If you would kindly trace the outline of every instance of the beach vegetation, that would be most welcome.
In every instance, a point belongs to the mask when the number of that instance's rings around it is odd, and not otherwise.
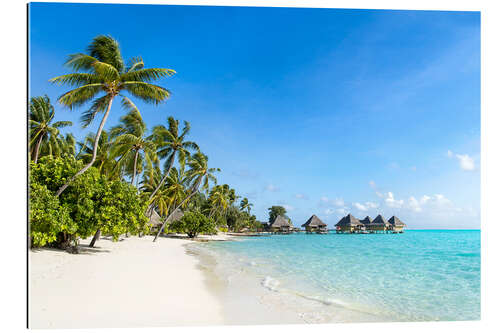
[[[169,225],[170,230],[181,233],[186,233],[190,239],[196,237],[201,233],[208,234],[212,234],[217,232],[214,220],[197,211],[189,211],[185,212],[183,217]]]
[[[158,104],[170,97],[170,91],[151,82],[174,75],[174,70],[159,68],[145,69],[142,58],[133,58],[125,65],[118,43],[113,37],[100,35],[94,38],[86,53],[70,54],[66,64],[73,72],[51,79],[52,83],[70,86],[70,90],[59,97],[58,102],[70,109],[90,105],[80,118],[85,129],[98,115],[102,115],[97,131],[85,133],[80,141],[67,129],[62,133],[59,129],[73,125],[68,121],[56,121],[55,111],[48,96],[33,97],[30,101],[29,126],[29,151],[31,159],[29,174],[30,237],[32,246],[65,246],[93,236],[89,246],[94,246],[102,234],[116,241],[122,235],[144,235],[154,231],[154,242],[162,232],[184,232],[190,237],[222,231],[262,230],[262,225],[251,212],[252,203],[246,198],[241,199],[236,190],[227,184],[218,185],[216,175],[221,169],[209,165],[208,156],[201,152],[199,145],[189,138],[191,127],[189,122],[167,117],[165,123],[152,126],[150,131],[133,99],[137,99],[147,103]],[[125,112],[116,124],[104,129],[114,99],[119,99]]]
[[[97,145],[115,98],[120,97],[125,101],[124,92],[147,103],[158,104],[164,101],[171,95],[166,88],[150,83],[157,80],[174,74],[175,70],[164,68],[144,68],[144,62],[141,57],[132,58],[127,66],[122,56],[118,42],[110,36],[100,35],[95,37],[88,47],[88,53],[76,53],[70,55],[65,65],[75,72],[52,78],[50,82],[58,84],[71,86],[73,88],[58,98],[58,102],[70,109],[82,106],[91,101],[91,107],[82,114],[81,120],[84,127],[90,125],[99,113],[104,113],[95,136],[92,158],[57,190],[56,196],[60,195],[77,177],[85,172],[92,166],[96,159]]]
[[[67,151],[71,154],[71,143],[74,148],[74,138],[71,136],[61,137],[59,129],[64,127],[71,126],[73,122],[67,121],[60,121],[54,122],[55,111],[53,106],[50,101],[49,97],[46,95],[44,96],[32,97],[29,104],[29,131],[30,157],[36,164],[40,156],[51,155],[55,154],[59,155]],[[43,150],[42,155],[39,154]]]

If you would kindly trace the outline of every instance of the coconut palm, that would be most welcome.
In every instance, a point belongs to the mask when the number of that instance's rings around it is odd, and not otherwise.
[[[247,198],[243,198],[240,203],[240,210],[247,210],[247,211],[250,215],[251,208],[253,205],[251,202],[250,204]]]
[[[190,124],[185,121],[183,129],[179,136],[179,121],[174,119],[173,117],[168,117],[168,128],[162,125],[155,126],[153,129],[153,133],[149,139],[153,141],[157,146],[157,154],[159,158],[166,158],[165,171],[164,176],[158,185],[158,186],[150,195],[150,199],[154,196],[159,189],[164,183],[172,168],[176,158],[181,166],[184,165],[186,158],[190,156],[192,150],[200,151],[197,144],[191,141],[184,141],[190,130]]]
[[[142,184],[141,189],[143,193],[152,193],[158,186],[163,176],[159,167],[152,164],[151,161],[146,161],[146,167],[143,176]],[[149,209],[157,208],[156,209],[160,216],[163,216],[168,213],[170,205],[170,198],[166,195],[164,187],[157,191],[154,197],[150,199],[150,203]]]
[[[180,168],[173,167],[170,171],[169,175],[166,180],[165,185],[165,195],[169,198],[170,202],[169,207],[177,207],[178,204],[183,201],[186,196],[187,178],[183,166],[179,167]]]
[[[35,97],[31,98],[29,105],[29,114],[30,154],[34,162],[37,163],[39,156],[42,144],[44,144],[48,155],[52,155],[52,151],[55,150],[60,143],[59,138],[59,128],[73,125],[71,121],[64,121],[52,122],[55,115],[54,107],[51,105],[49,97],[46,94],[45,96]],[[32,145],[36,142],[35,146]]]
[[[230,202],[229,193],[230,195],[229,187],[227,184],[220,186],[214,186],[210,192],[208,199],[211,207],[209,217],[212,217],[218,210],[223,214],[226,210],[229,205],[230,207]]]
[[[154,243],[163,230],[166,224],[175,211],[186,204],[193,195],[197,193],[200,189],[207,192],[211,181],[216,185],[216,178],[214,175],[215,172],[220,172],[220,168],[208,168],[208,157],[201,152],[197,152],[189,157],[187,162],[189,169],[186,173],[186,180],[192,185],[188,191],[190,193],[184,198],[182,202],[175,207],[168,215],[154,239]]]
[[[98,113],[104,112],[94,141],[93,154],[87,164],[72,177],[57,191],[56,196],[60,195],[74,179],[91,167],[97,158],[97,145],[105,124],[110,112],[113,101],[117,96],[123,97],[122,92],[127,92],[131,95],[147,103],[157,104],[164,101],[170,96],[170,92],[166,89],[150,82],[175,74],[175,70],[160,68],[144,68],[144,61],[140,58],[132,58],[128,66],[124,64],[118,42],[110,36],[101,35],[94,38],[88,48],[88,54],[78,53],[70,55],[65,64],[76,72],[52,78],[50,81],[57,84],[65,84],[76,87],[60,96],[58,101],[71,109],[81,106],[88,102],[92,101],[90,108],[82,116],[82,122],[84,126],[88,126]]]
[[[119,176],[119,169],[112,153],[113,146],[114,142],[112,141],[108,132],[103,130],[101,133],[98,144],[95,143],[96,133],[89,133],[83,142],[77,143],[80,147],[79,152],[76,157],[86,163],[93,159],[95,160],[93,164],[98,169],[100,173],[105,175],[111,178]],[[95,151],[95,158],[94,155],[94,149]]]
[[[119,166],[128,164],[132,166],[132,170],[131,184],[134,184],[138,170],[142,172],[144,159],[148,158],[153,161],[156,161],[156,146],[152,141],[145,138],[146,126],[138,109],[128,98],[124,97],[123,102],[124,107],[129,110],[129,113],[119,119],[121,124],[113,128],[110,133],[111,137],[114,138],[113,156],[119,157],[118,164]]]

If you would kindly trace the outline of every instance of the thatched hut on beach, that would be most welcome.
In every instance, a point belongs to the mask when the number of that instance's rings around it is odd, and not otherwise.
[[[335,225],[337,234],[338,233],[353,233],[358,231],[362,229],[363,228],[363,224],[356,218],[353,215],[349,214],[348,215],[344,217]]]
[[[388,221],[388,222],[390,225],[390,230],[391,230],[396,233],[402,233],[404,228],[407,225],[400,220],[400,219],[395,216],[392,216]]]
[[[367,225],[366,229],[371,232],[380,232],[378,231],[384,232],[390,229],[390,224],[386,221],[384,217],[379,214],[369,225]]]
[[[180,209],[177,209],[172,215],[168,221],[167,224],[170,224],[181,219],[182,218],[184,214],[183,213]]]
[[[290,233],[293,229],[293,227],[289,221],[289,220],[284,217],[280,215],[275,218],[275,219],[271,224],[269,229],[273,232]]]
[[[326,224],[315,215],[312,215],[301,227],[305,228],[306,232],[310,233],[314,232],[319,233],[326,233],[327,231],[327,224]]]
[[[150,209],[146,215],[149,219],[149,222],[151,230],[152,231],[154,232],[156,230],[157,232],[158,228],[160,228],[162,224],[162,220],[158,213],[157,213],[155,209]]]

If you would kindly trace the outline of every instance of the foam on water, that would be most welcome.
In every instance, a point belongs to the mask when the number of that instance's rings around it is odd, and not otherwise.
[[[317,235],[297,234],[266,237],[252,237],[236,242],[217,242],[197,244],[199,250],[209,254],[215,258],[216,273],[241,292],[246,292],[265,304],[284,307],[295,312],[307,322],[378,321],[475,320],[480,318],[480,231],[436,231],[408,231],[403,234],[355,235],[339,235],[335,234]]]

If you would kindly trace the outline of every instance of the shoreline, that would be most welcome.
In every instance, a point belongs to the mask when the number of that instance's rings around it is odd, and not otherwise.
[[[199,267],[198,259],[188,253],[186,245],[194,243],[189,240],[160,237],[154,244],[151,236],[122,238],[117,243],[103,237],[96,244],[96,248],[87,248],[90,239],[80,241],[81,254],[70,254],[61,250],[46,248],[29,250],[30,269],[29,328],[100,328],[194,326],[221,325],[226,322],[221,303],[207,283],[207,277]],[[215,240],[222,237],[211,237]]]

